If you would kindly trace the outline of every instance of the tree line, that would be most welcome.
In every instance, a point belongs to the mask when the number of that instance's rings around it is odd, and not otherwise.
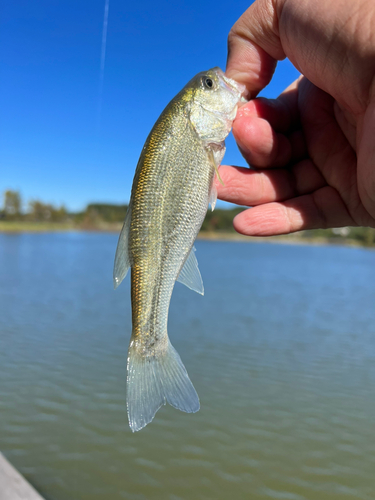
[[[0,209],[0,219],[4,221],[23,221],[33,223],[69,223],[69,227],[91,230],[107,230],[114,229],[118,230],[118,226],[124,221],[127,209],[127,204],[119,205],[114,204],[94,203],[88,204],[82,212],[68,212],[64,205],[57,206],[37,200],[30,200],[25,209],[19,191],[8,190],[3,193],[3,205]],[[332,242],[347,241],[352,241],[365,246],[375,246],[375,229],[360,227],[346,227],[335,229],[321,229],[300,232],[296,237],[302,239],[308,238],[328,240]],[[237,207],[232,209],[217,209],[213,212],[209,209],[202,226],[202,232],[209,233],[235,233],[232,222],[234,217],[244,209]]]
[[[44,222],[48,221],[55,222],[60,222],[68,220],[69,215],[64,205],[57,207],[51,204],[43,202],[39,200],[31,200],[27,203],[27,207],[25,211],[21,195],[18,191],[6,190],[3,195],[3,206],[0,210],[0,217],[2,220],[17,221],[27,221]]]
[[[29,201],[25,210],[21,196],[18,191],[6,190],[3,196],[3,207],[0,211],[0,218],[3,220],[15,221],[56,222],[62,222],[71,221],[81,227],[90,229],[105,224],[114,224],[123,222],[128,208],[126,204],[120,205],[113,204],[95,203],[88,204],[84,211],[74,213],[68,212],[63,204],[59,207],[37,200]],[[241,208],[230,210],[223,210],[217,209],[213,212],[209,210],[202,227],[202,231],[227,231],[232,229],[232,221],[235,215],[241,211]]]
[[[126,214],[127,205],[102,204],[98,203],[89,204],[82,212],[69,212],[64,205],[56,206],[50,203],[46,203],[40,200],[31,200],[24,205],[20,192],[13,190],[6,190],[3,194],[3,203],[0,207],[0,219],[4,221],[57,222],[71,222],[79,225],[96,227],[95,226],[102,223],[116,223],[123,222]]]

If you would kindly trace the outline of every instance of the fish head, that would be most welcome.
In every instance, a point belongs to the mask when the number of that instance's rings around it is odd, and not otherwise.
[[[245,88],[244,86],[225,76],[223,71],[217,67],[197,74],[185,87],[190,120],[196,131],[203,142],[208,143],[221,143],[229,133]]]

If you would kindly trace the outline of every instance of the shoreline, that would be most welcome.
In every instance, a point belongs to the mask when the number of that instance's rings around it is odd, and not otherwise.
[[[114,232],[112,233],[120,232],[123,224],[122,223],[106,224],[94,226],[81,226],[71,223],[28,222],[16,221],[10,221],[8,222],[0,221],[0,233],[36,233],[59,232]]]
[[[218,241],[231,241],[249,243],[290,244],[288,245],[313,245],[320,246],[337,245],[349,247],[362,248],[370,249],[375,247],[364,245],[354,239],[344,238],[313,237],[301,236],[296,233],[289,235],[285,235],[265,237],[254,237],[242,235],[238,233],[226,231],[220,232],[201,231],[198,235],[197,240]],[[16,234],[29,233],[34,234],[38,233],[69,232],[108,233],[119,234],[122,227],[122,223],[105,224],[89,227],[79,226],[69,223],[36,223],[13,221],[5,222],[0,220],[0,234]]]
[[[303,245],[326,246],[343,246],[357,248],[365,248],[370,249],[375,247],[363,245],[353,239],[316,237],[296,236],[297,233],[289,235],[271,236],[267,237],[257,236],[247,236],[236,233],[218,233],[202,232],[198,234],[197,240],[224,241],[232,241],[257,244],[260,243],[279,244],[288,245]]]

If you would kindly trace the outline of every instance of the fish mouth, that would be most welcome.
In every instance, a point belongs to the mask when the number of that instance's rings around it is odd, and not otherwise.
[[[223,71],[219,68],[217,68],[217,73],[219,77],[221,85],[225,87],[225,88],[238,95],[239,99],[243,100],[243,94],[244,94],[246,90],[246,86],[237,82],[234,80],[226,76]]]

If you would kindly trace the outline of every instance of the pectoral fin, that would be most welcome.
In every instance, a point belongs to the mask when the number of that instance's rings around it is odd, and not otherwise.
[[[177,280],[181,283],[185,285],[192,290],[204,296],[204,290],[203,283],[199,269],[197,260],[195,256],[195,247],[193,247],[181,270]]]
[[[213,145],[211,145],[211,150],[212,150],[215,163],[216,166],[219,167],[222,161],[225,154],[226,149],[224,141],[218,145],[217,144]]]
[[[211,160],[215,170],[215,172],[220,183],[224,186],[224,183],[221,178],[218,169],[224,156],[226,148],[224,142],[218,145],[216,144],[210,144],[208,148],[208,150],[211,155]]]
[[[130,261],[128,248],[129,238],[129,233],[131,217],[131,209],[129,205],[126,215],[124,223],[122,230],[120,234],[116,252],[115,259],[113,275],[113,281],[115,290],[119,286],[127,274],[128,270],[130,266]]]
[[[217,199],[217,189],[215,183],[213,182],[210,193],[209,199],[209,203],[211,206],[211,211],[214,211],[216,205]]]

